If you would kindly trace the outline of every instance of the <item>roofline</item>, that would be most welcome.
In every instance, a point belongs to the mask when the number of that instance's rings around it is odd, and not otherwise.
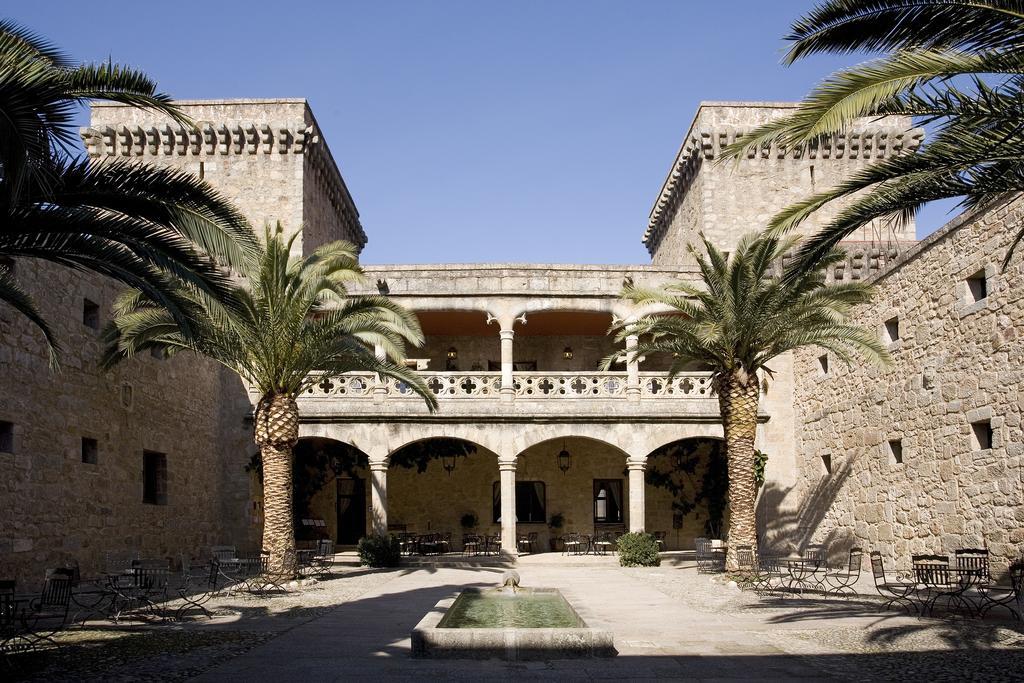
[[[308,105],[308,100],[304,98],[222,98],[218,99],[176,99],[172,100],[173,105],[185,106],[247,104],[304,104]],[[105,101],[92,101],[89,106],[96,108],[114,107],[141,108],[135,105]]]

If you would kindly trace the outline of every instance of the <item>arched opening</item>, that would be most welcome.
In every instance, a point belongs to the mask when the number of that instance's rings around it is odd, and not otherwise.
[[[598,370],[602,360],[620,347],[608,333],[613,320],[611,313],[599,311],[547,310],[526,313],[526,325],[517,325],[514,352],[514,369],[519,372],[592,372]]]
[[[325,438],[313,437],[300,439],[294,450],[293,467],[293,503],[296,539],[299,544],[328,537],[343,546],[353,546],[369,532],[368,495],[368,459],[366,454],[347,443]]]
[[[492,482],[498,479],[497,455],[483,446],[464,439],[445,437],[432,437],[409,443],[397,449],[389,456],[388,479],[388,530],[397,533],[450,535],[448,549],[454,551],[462,549],[462,536],[469,534],[499,534],[501,526],[492,519]]]
[[[548,439],[527,448],[518,455],[516,475],[517,530],[520,537],[534,533],[534,549],[561,551],[560,539],[568,533],[600,534],[606,532],[614,535],[624,533],[629,527],[628,477],[625,468],[627,455],[624,451],[606,442],[587,437],[567,435]],[[540,499],[541,513],[534,512],[529,506],[536,506]]]
[[[723,440],[707,437],[698,437],[675,441],[660,447],[648,455],[645,474],[646,530],[664,535],[665,548],[669,550],[693,549],[695,537],[722,538],[728,525],[728,507],[726,501],[728,486],[727,464]]]

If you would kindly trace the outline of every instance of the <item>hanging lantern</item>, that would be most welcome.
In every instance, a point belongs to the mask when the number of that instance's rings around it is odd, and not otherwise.
[[[447,354],[447,358],[450,360],[454,360],[458,358],[458,353],[457,349],[453,346],[448,349]]]
[[[566,360],[573,360],[573,349],[569,346],[565,346],[563,353],[563,358]]]
[[[455,456],[451,454],[447,454],[442,456],[442,464],[443,468],[447,473],[450,476],[452,472],[455,468]]]
[[[571,467],[571,455],[565,448],[563,443],[563,449],[559,453],[557,457],[558,461],[558,467],[564,475]]]

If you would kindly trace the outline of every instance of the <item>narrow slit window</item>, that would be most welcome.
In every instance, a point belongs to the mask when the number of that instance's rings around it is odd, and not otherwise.
[[[890,464],[903,464],[903,449],[902,440],[897,439],[887,441],[887,448]]]
[[[884,326],[884,340],[888,343],[894,343],[900,339],[900,323],[898,317],[895,316],[885,321]]]
[[[830,370],[828,354],[824,354],[818,357],[818,361],[820,373],[825,376],[829,375]]]
[[[7,453],[14,453],[14,425],[12,422],[4,421],[0,421],[0,452]]]
[[[972,432],[971,436],[972,440],[972,449],[976,451],[985,450],[992,448],[993,436],[992,426],[990,420],[983,420],[971,423]]]
[[[832,459],[831,454],[823,454],[821,458],[823,473],[827,475],[832,473]]]
[[[97,331],[100,326],[100,313],[98,304],[88,299],[84,299],[83,304],[83,308],[82,321],[84,325]]]
[[[98,443],[96,439],[84,437],[83,436],[81,446],[81,462],[87,464],[98,464]]]
[[[966,296],[968,305],[980,302],[984,300],[988,297],[988,282],[984,269],[969,277],[966,281]]]

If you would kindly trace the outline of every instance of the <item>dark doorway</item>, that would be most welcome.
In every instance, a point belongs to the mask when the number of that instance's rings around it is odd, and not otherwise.
[[[366,492],[365,479],[350,477],[338,477],[336,481],[337,491],[336,507],[337,513],[337,543],[343,545],[355,545],[365,535],[366,521]]]

